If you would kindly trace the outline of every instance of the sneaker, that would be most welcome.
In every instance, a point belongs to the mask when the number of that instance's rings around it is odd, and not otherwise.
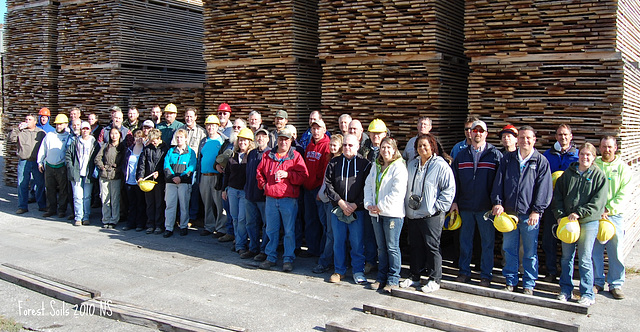
[[[593,293],[596,294],[601,293],[603,290],[604,289],[603,286],[595,285],[593,287]]]
[[[563,302],[567,302],[569,298],[567,295],[568,294],[561,293],[555,298],[559,301]]]
[[[154,232],[154,228],[153,227],[149,227],[149,229],[148,227],[145,233],[148,234],[152,234]]]
[[[369,263],[366,263],[364,269],[364,274],[368,274],[378,268],[377,267],[377,266],[373,264]]]
[[[272,269],[270,268],[276,265],[276,263],[274,262],[272,262],[268,260],[264,260],[259,266],[260,269],[264,269],[267,270]]]
[[[556,281],[557,276],[554,274],[547,274],[543,280],[546,282],[551,283],[555,283]]]
[[[312,270],[313,273],[318,274],[324,273],[328,271],[330,269],[327,267],[325,267],[320,264],[317,264]]]
[[[504,289],[504,291],[511,292],[515,291],[514,290],[514,286],[510,285],[506,285]]]
[[[258,261],[261,262],[266,260],[267,259],[267,255],[264,253],[261,253],[257,254],[254,258],[253,257],[254,261]]]
[[[163,233],[163,230],[161,228],[157,228],[154,230],[154,234],[158,235]]]
[[[16,210],[16,214],[23,214],[27,212],[28,212],[28,210],[19,208],[19,209]]]
[[[285,272],[291,272],[293,269],[293,263],[291,262],[284,262],[283,264],[282,271]]]
[[[172,236],[173,235],[173,231],[166,230],[163,235],[164,238],[168,238]]]
[[[532,297],[533,293],[533,288],[524,288],[523,290],[523,294],[526,295],[531,295]]]
[[[358,272],[353,274],[353,279],[356,284],[365,284],[368,282],[363,272]]]
[[[379,290],[383,286],[381,282],[377,281],[376,281],[370,285],[370,288],[373,290]]]
[[[74,222],[74,226],[80,226],[82,225],[82,221],[77,220]]]
[[[402,288],[407,288],[412,287],[416,288],[420,286],[420,282],[418,281],[414,281],[410,278],[406,278],[406,279],[399,283],[399,287]]]
[[[234,236],[229,234],[225,234],[225,235],[219,238],[218,239],[219,242],[229,242],[234,240]]]
[[[245,251],[244,253],[240,253],[240,258],[242,259],[246,259],[251,258],[257,255],[257,253],[250,251]]]
[[[433,280],[429,280],[427,284],[422,287],[422,292],[426,293],[430,293],[438,290],[440,287],[439,283],[438,283]]]
[[[110,225],[108,224],[103,224],[102,227],[104,229],[109,229],[110,227]]]
[[[609,290],[614,299],[623,299],[626,297],[621,289],[622,288],[614,288]]]
[[[334,283],[338,283],[342,280],[343,280],[345,276],[337,273],[333,273],[335,274],[332,274],[329,280],[329,282]]]
[[[383,289],[383,291],[387,293],[391,293],[394,290],[398,289],[399,286],[397,285],[391,285],[387,284]]]
[[[596,300],[585,297],[584,296],[579,299],[581,300],[578,300],[578,304],[580,304],[588,307],[594,304]]]
[[[468,283],[471,279],[471,277],[469,276],[460,274],[455,280],[457,282],[464,283]]]
[[[181,228],[180,231],[180,236],[184,236],[188,235],[188,228]]]

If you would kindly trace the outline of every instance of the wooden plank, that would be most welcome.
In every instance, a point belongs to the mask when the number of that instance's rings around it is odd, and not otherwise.
[[[575,52],[573,53],[558,53],[536,54],[529,54],[516,56],[512,55],[505,55],[485,56],[475,57],[471,58],[471,61],[479,63],[501,63],[528,62],[547,61],[545,62],[576,60],[600,60],[604,61],[619,60],[623,57],[620,52]]]
[[[325,324],[325,332],[360,332],[363,330],[359,329],[356,329],[345,326],[336,322],[329,322]]]
[[[0,279],[4,280],[37,292],[60,300],[72,304],[78,304],[91,299],[91,294],[80,290],[69,290],[68,287],[62,287],[53,282],[46,282],[30,276],[26,273],[9,268],[5,266],[0,266]]]
[[[473,285],[446,281],[442,280],[440,286],[444,289],[499,299],[526,304],[533,305],[560,310],[582,314],[588,314],[589,307],[582,306],[576,303],[568,302],[562,302],[554,299],[550,299],[537,296],[531,296],[518,293],[510,292]]]
[[[380,305],[371,305],[363,304],[363,311],[372,313],[372,314],[421,326],[433,328],[445,331],[475,332],[482,331],[490,331],[475,328],[456,323],[448,320],[440,319],[424,315],[403,311]]]
[[[468,312],[495,318],[507,320],[527,325],[535,326],[560,331],[579,331],[579,325],[571,323],[566,323],[527,313],[522,313],[509,309],[503,309],[485,305],[481,305],[465,301],[461,301],[449,299],[433,294],[420,293],[401,289],[392,290],[392,295],[398,297],[444,307]]]
[[[97,290],[63,280],[40,273],[21,267],[8,263],[4,263],[0,265],[20,272],[30,277],[38,280],[44,282],[72,291],[77,292],[81,294],[88,294],[92,298],[101,296],[101,292]]]

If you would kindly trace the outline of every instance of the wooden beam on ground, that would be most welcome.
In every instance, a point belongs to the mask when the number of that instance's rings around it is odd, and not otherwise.
[[[325,324],[325,332],[359,332],[362,330],[358,329],[354,329],[335,322],[329,322]]]
[[[483,305],[476,304],[471,302],[448,299],[437,295],[420,293],[414,291],[410,291],[399,289],[394,289],[391,294],[398,297],[439,306],[486,316],[515,322],[527,325],[540,327],[560,331],[579,331],[579,325],[571,323],[565,323],[530,314]]]
[[[5,266],[0,266],[0,278],[11,283],[21,286],[34,291],[60,300],[72,304],[78,304],[91,299],[91,293],[77,289],[70,289],[70,287],[53,281],[42,280],[40,277],[16,270],[10,268]]]
[[[80,307],[86,310],[91,310],[92,314],[147,327],[158,329],[162,331],[184,332],[197,331],[211,331],[215,332],[232,331],[239,332],[246,331],[246,329],[237,327],[222,326],[214,323],[201,320],[162,313],[138,307],[134,305],[117,302],[102,298],[97,298],[82,303]]]
[[[446,320],[439,319],[419,314],[402,311],[384,306],[363,304],[363,311],[372,313],[372,314],[405,322],[446,331],[466,331],[470,332],[485,331],[485,330],[478,329],[459,324]]]
[[[566,302],[562,302],[554,299],[550,299],[537,296],[532,296],[511,292],[462,283],[446,281],[442,280],[440,286],[444,289],[499,299],[522,303],[571,312],[582,314],[588,314],[589,307],[583,306],[576,303]]]
[[[8,263],[4,263],[1,265],[11,269],[19,271],[26,274],[35,279],[45,282],[51,283],[62,288],[72,291],[83,293],[89,293],[91,298],[93,298],[101,296],[101,292],[98,290],[92,289],[82,285],[80,285],[53,277],[45,275],[41,273]]]

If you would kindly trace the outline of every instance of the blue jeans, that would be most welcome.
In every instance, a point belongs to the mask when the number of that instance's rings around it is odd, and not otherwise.
[[[333,207],[331,203],[327,203],[323,203],[322,202],[325,216],[323,225],[324,229],[323,237],[324,241],[324,248],[322,253],[318,261],[318,264],[324,267],[328,267],[334,264],[334,260],[333,249],[334,241],[332,228],[332,224],[331,219],[332,213],[331,211]],[[321,220],[322,223],[322,217]]]
[[[90,216],[91,206],[91,197],[93,185],[92,184],[89,177],[85,176],[86,177],[81,177],[79,182],[72,182],[73,198],[73,202],[75,217],[75,221],[88,221]]]
[[[292,263],[295,258],[295,223],[298,207],[298,202],[297,198],[279,198],[267,197],[265,203],[266,225],[266,232],[269,240],[265,250],[267,258],[270,262],[277,262],[277,249],[279,241],[279,234],[281,225],[284,229],[284,235],[283,242],[284,246],[283,263]]]
[[[488,221],[483,218],[484,212],[459,211],[462,221],[460,232],[460,251],[459,266],[461,275],[471,276],[470,264],[472,256],[474,235],[475,231],[475,225],[477,224],[481,242],[481,278],[483,278],[491,280],[494,260],[494,255],[495,229],[491,221]]]
[[[592,253],[594,272],[594,284],[603,287],[605,283],[604,264],[604,249],[606,248],[609,261],[608,273],[606,278],[609,285],[609,289],[614,288],[621,288],[625,280],[625,269],[623,260],[624,256],[622,246],[625,233],[623,214],[609,215],[609,220],[613,223],[616,229],[615,235],[604,245],[597,241],[595,242]]]
[[[265,202],[253,202],[249,200],[245,200],[247,233],[249,238],[249,250],[256,253],[261,252],[265,253],[265,248],[268,241],[267,235],[265,229],[266,224],[265,222],[266,218],[265,211]],[[260,232],[262,229],[262,243],[260,243]]]
[[[33,178],[33,182],[36,192],[36,201],[40,209],[45,209],[46,207],[45,190],[44,192],[45,186],[44,175],[38,169],[38,165],[36,161],[19,160],[17,172],[18,180],[18,208],[21,209],[28,210],[29,188],[29,183],[32,176]]]
[[[248,235],[247,231],[246,208],[245,190],[239,190],[228,186],[227,191],[227,198],[229,203],[230,211],[233,221],[233,228],[235,232],[235,250],[237,251],[242,249],[246,249]]]
[[[372,223],[372,219],[368,213],[365,213],[364,217],[363,230],[363,242],[364,248],[365,262],[375,265],[377,261],[377,257],[378,247],[376,243],[375,233],[374,232]]]
[[[517,229],[503,234],[503,248],[505,256],[506,264],[503,270],[503,275],[506,279],[506,285],[512,286],[516,286],[518,282],[519,252],[520,240],[522,238],[523,250],[523,257],[522,265],[524,270],[523,281],[524,288],[534,289],[538,273],[537,245],[540,221],[534,227],[527,224],[530,215],[518,215],[519,221]]]
[[[578,256],[580,279],[579,289],[581,296],[594,299],[593,289],[594,279],[593,275],[592,252],[598,231],[599,221],[591,221],[580,225],[580,236],[577,242],[572,244],[562,243],[561,273],[559,283],[562,292],[570,297],[574,286],[572,282],[573,278],[575,250],[577,246],[578,252]]]
[[[377,253],[379,262],[378,267],[378,273],[376,281],[390,285],[399,285],[401,266],[401,254],[399,244],[400,235],[403,224],[403,218],[386,217],[382,216],[376,217],[371,218],[377,244]]]
[[[304,202],[305,206],[304,210],[305,216],[304,220],[305,226],[304,230],[307,248],[308,248],[308,253],[314,256],[320,256],[324,247],[323,236],[323,224],[326,224],[326,221],[321,220],[326,218],[322,202],[316,199],[319,188],[304,191]]]
[[[356,219],[352,223],[348,224],[341,221],[332,213],[331,221],[334,238],[334,257],[335,273],[345,275],[347,268],[347,239],[351,246],[351,253],[350,251],[352,269],[352,273],[364,272],[364,267],[365,263],[363,237],[364,229],[364,211],[354,211]]]

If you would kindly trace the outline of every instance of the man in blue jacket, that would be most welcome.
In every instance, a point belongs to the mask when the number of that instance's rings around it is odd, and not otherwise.
[[[459,152],[452,165],[453,172],[456,180],[456,196],[450,210],[460,214],[462,221],[460,233],[460,241],[459,275],[456,281],[461,282],[469,282],[471,273],[470,266],[472,254],[474,233],[477,226],[480,235],[482,252],[481,257],[481,286],[489,287],[492,278],[494,242],[495,238],[495,229],[492,223],[484,219],[484,214],[492,208],[491,197],[490,195],[502,155],[495,146],[485,141],[488,134],[486,123],[479,120],[472,123],[471,140],[471,145]]]
[[[571,163],[578,161],[578,156],[579,152],[572,140],[573,136],[570,126],[566,124],[561,124],[556,131],[556,138],[557,142],[549,149],[542,154],[549,161],[550,171],[552,174],[557,171],[565,171]],[[555,282],[556,278],[559,274],[557,268],[557,251],[558,241],[553,235],[552,227],[556,222],[553,213],[547,213],[543,215],[542,224],[543,229],[542,242],[542,248],[545,254],[545,258],[546,274],[544,280],[547,282]]]
[[[503,158],[494,182],[491,198],[494,205],[492,211],[494,217],[505,212],[511,215],[516,215],[518,219],[517,228],[510,232],[503,233],[503,247],[506,263],[503,269],[503,275],[506,279],[506,291],[513,291],[518,283],[519,249],[520,239],[521,237],[524,251],[522,264],[524,269],[523,281],[524,295],[532,295],[538,275],[537,244],[540,217],[550,203],[552,195],[552,183],[549,162],[534,147],[536,141],[535,130],[529,126],[524,126],[519,129],[517,150],[506,154]]]

